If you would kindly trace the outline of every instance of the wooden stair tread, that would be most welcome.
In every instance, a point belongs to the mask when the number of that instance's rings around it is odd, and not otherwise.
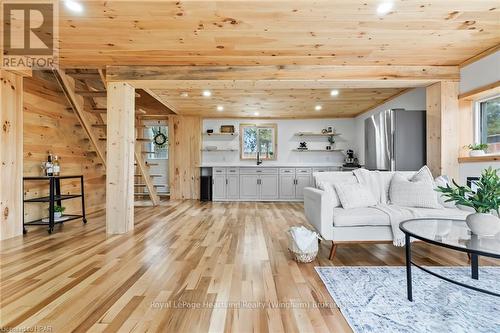
[[[105,124],[91,124],[92,127],[101,128],[105,128],[108,126]],[[82,125],[80,124],[75,124],[75,127],[82,127]]]
[[[75,91],[75,93],[82,96],[93,97],[105,97],[107,96],[107,92],[105,91]]]
[[[89,111],[87,112],[96,113],[106,113],[107,111],[107,109],[105,108],[94,108],[86,111]]]
[[[107,113],[107,109],[105,108],[94,108],[92,109],[86,110],[87,112],[94,113],[101,113],[99,114]],[[135,115],[142,115],[145,113],[141,111],[137,111],[136,110]],[[146,126],[143,127],[146,128]],[[137,125],[136,127],[138,128]]]
[[[79,79],[85,80],[87,79],[91,80],[98,79],[100,78],[99,73],[87,72],[74,72],[66,71],[66,74],[74,78]]]

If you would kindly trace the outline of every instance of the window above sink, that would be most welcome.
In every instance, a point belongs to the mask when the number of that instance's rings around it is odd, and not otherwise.
[[[257,160],[257,152],[259,152],[261,160],[277,160],[277,126],[274,122],[273,124],[240,124],[240,153],[241,151],[240,160]]]

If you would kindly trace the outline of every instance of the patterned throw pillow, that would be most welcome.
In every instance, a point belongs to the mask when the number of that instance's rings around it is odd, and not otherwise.
[[[434,180],[430,171],[427,166],[423,166],[412,178],[408,179],[398,172],[395,173],[391,181],[389,193],[391,203],[398,206],[425,208],[434,208],[438,209],[444,207],[439,204],[438,199],[437,192],[435,191]]]

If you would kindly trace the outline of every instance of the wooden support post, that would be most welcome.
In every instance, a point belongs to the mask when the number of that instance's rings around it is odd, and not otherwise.
[[[454,81],[441,81],[428,87],[426,92],[427,114],[427,163],[434,176],[445,174],[454,179],[458,179],[459,174],[458,160],[460,149],[460,133],[459,129],[460,118],[458,100],[458,82]]]
[[[119,234],[128,232],[134,228],[134,170],[135,114],[135,95],[134,88],[128,84],[123,82],[114,82],[108,84],[107,113],[107,145],[106,190],[106,230],[108,234]]]
[[[22,235],[23,226],[22,224],[23,214],[23,193],[22,188],[23,166],[23,76],[4,70],[0,70],[0,79],[1,83],[0,92],[0,124],[1,128],[0,141],[0,240]]]
[[[200,117],[194,116],[182,116],[177,115],[173,116],[169,116],[169,177],[170,199],[199,199],[200,191],[200,172],[201,150],[201,121]]]

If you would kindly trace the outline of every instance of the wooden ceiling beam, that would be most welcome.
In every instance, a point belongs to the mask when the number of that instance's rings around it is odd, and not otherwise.
[[[172,112],[177,114],[176,108],[156,94],[155,92],[150,89],[146,88],[147,89],[142,89],[153,98],[164,106]]]
[[[459,66],[348,66],[326,65],[289,65],[279,66],[272,65],[270,66],[108,66],[106,72],[108,81],[124,81],[136,85],[141,81],[154,81],[159,82],[177,80],[238,80],[242,79],[249,80],[321,80],[344,81],[387,81],[391,80],[398,81],[438,81],[442,80],[453,81],[459,81]]]
[[[355,81],[321,80],[168,80],[157,81],[147,80],[137,80],[130,83],[138,89],[151,90],[183,90],[187,92],[194,90],[212,89],[213,90],[284,90],[307,89],[336,89],[357,88],[361,89],[370,88],[399,88],[403,87],[408,88],[426,87],[436,82],[435,80],[420,80],[416,81],[402,80]]]

